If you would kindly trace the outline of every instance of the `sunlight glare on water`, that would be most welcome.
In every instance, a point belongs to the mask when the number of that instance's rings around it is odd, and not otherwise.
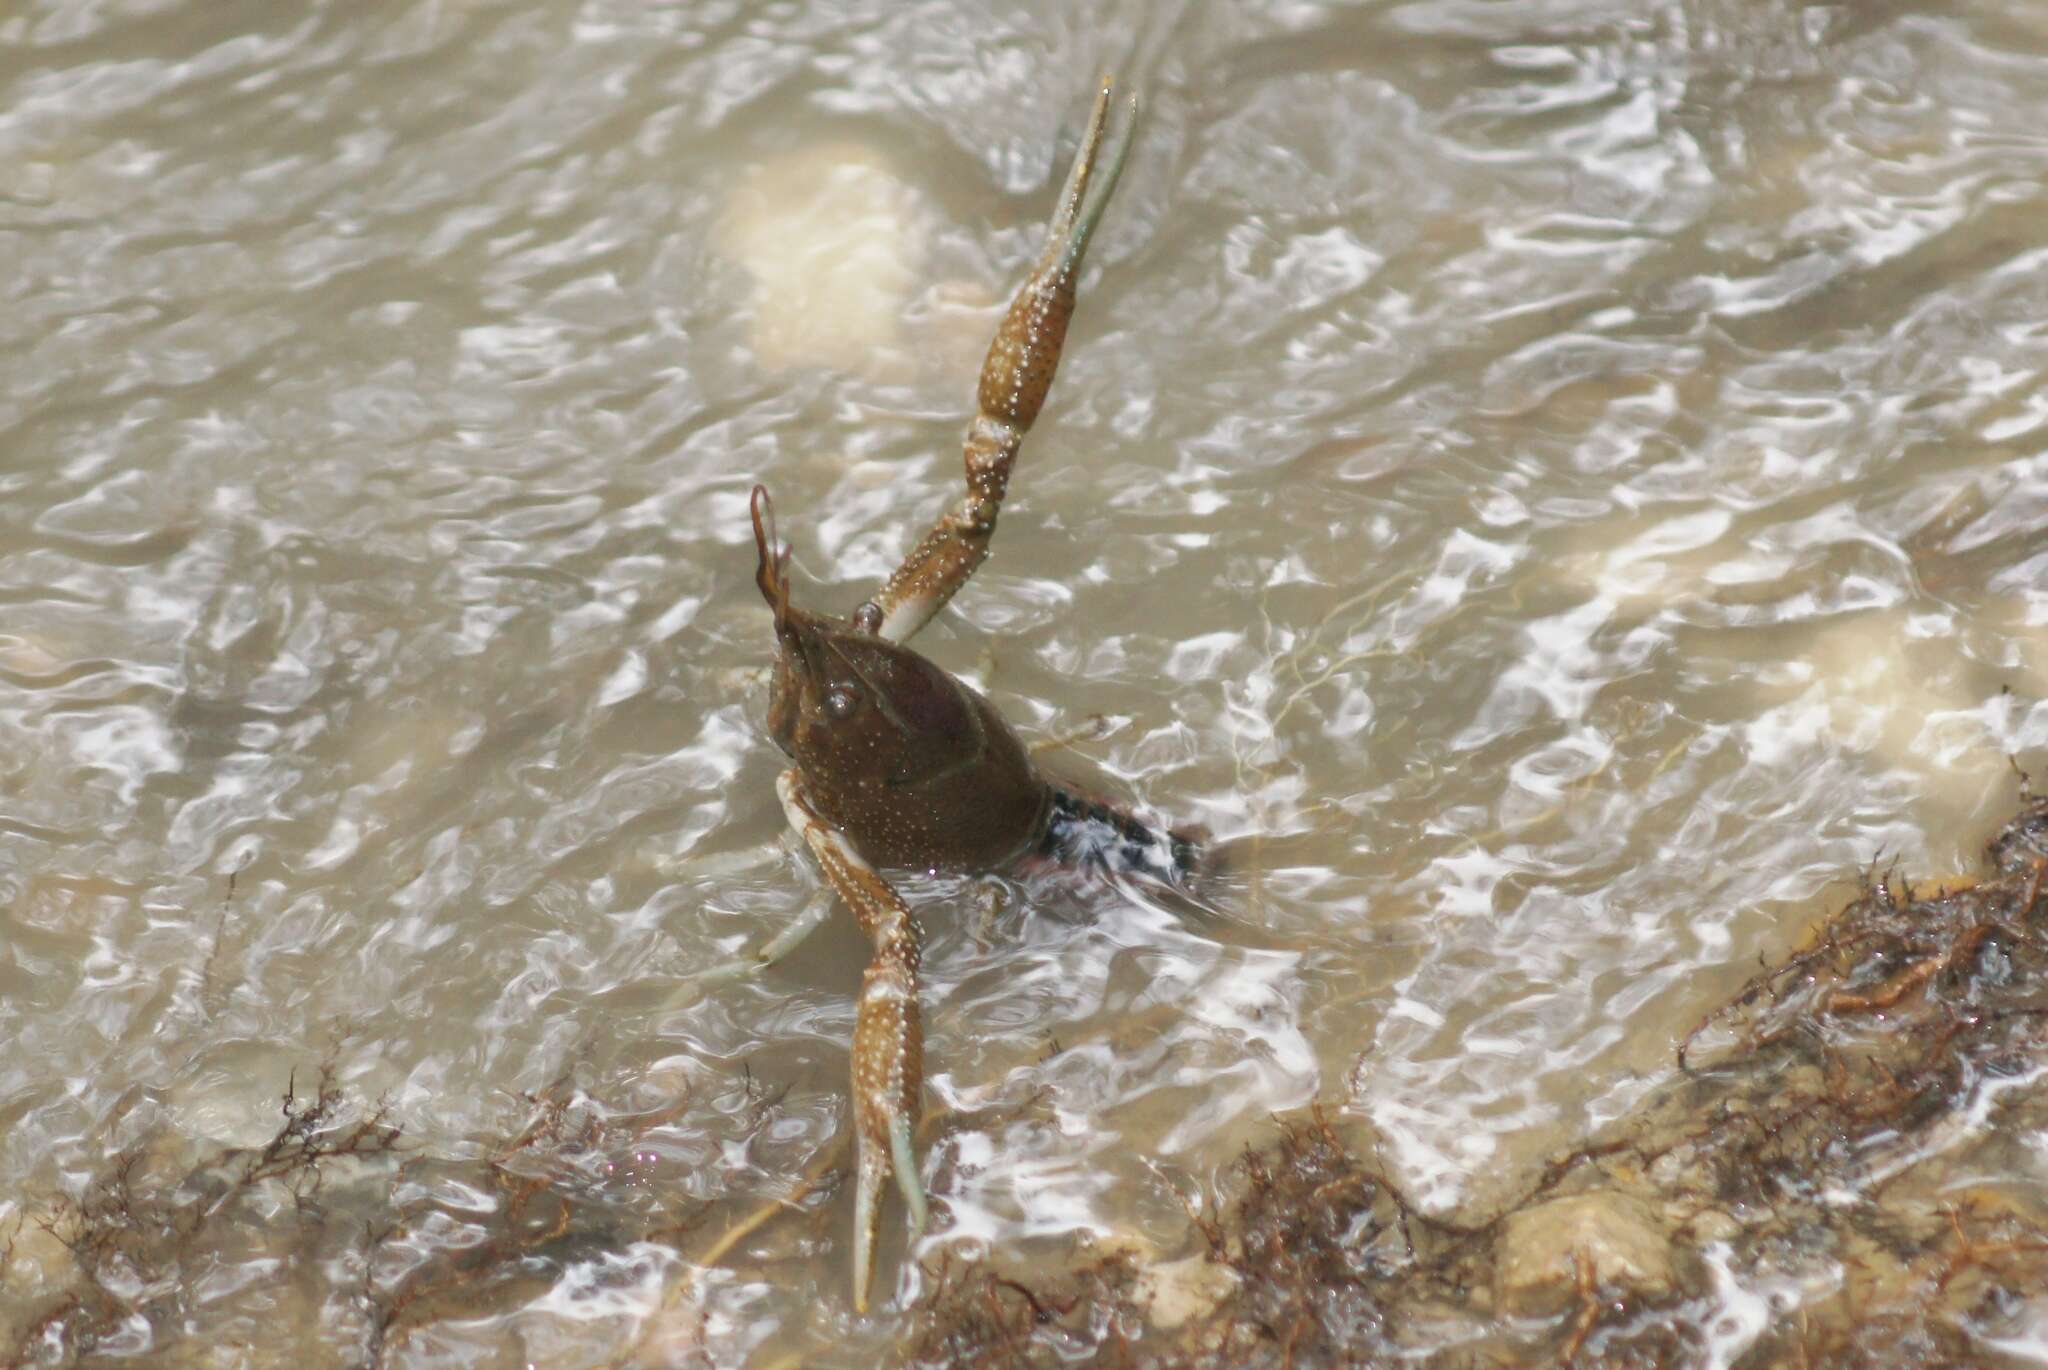
[[[0,20],[0,1007],[0,1228],[30,1235],[0,1273],[0,1328],[12,1351],[67,1289],[74,1257],[33,1234],[127,1153],[137,1179],[209,1194],[205,1157],[264,1144],[327,1066],[358,1120],[381,1101],[408,1159],[330,1177],[317,1216],[209,1225],[127,1314],[78,1331],[60,1354],[285,1344],[398,1363],[877,1355],[898,1313],[851,1314],[845,1189],[820,1188],[707,1268],[714,1234],[837,1165],[862,940],[844,913],[761,976],[692,979],[757,949],[816,895],[820,877],[783,848],[762,682],[773,641],[754,577],[748,489],[773,487],[803,604],[843,613],[871,591],[960,484],[958,449],[982,348],[1036,248],[1097,71],[1118,68],[1147,102],[1133,158],[1093,253],[1061,377],[1019,464],[993,559],[918,642],[985,690],[1061,776],[1146,814],[1210,830],[1226,857],[1198,910],[999,874],[902,879],[925,924],[931,1255],[995,1249],[1058,1263],[1085,1237],[1190,1251],[1189,1208],[1279,1113],[1320,1101],[1373,1128],[1395,1177],[1427,1208],[1485,1216],[1562,1146],[1671,1076],[1673,1043],[1859,865],[1964,868],[2048,739],[2047,31],[2028,0],[1926,7],[1699,0],[1156,8],[1137,27],[1095,11],[406,0],[385,6],[35,0]],[[549,1175],[586,1185],[595,1205],[518,1282],[425,1297],[421,1278],[515,1202],[473,1177],[558,1104]],[[906,1246],[893,1200],[882,1241],[885,1293]],[[576,1118],[631,1141],[578,1146]]]

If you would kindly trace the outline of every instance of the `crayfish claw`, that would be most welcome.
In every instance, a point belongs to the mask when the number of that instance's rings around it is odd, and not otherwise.
[[[792,827],[801,835],[833,889],[849,906],[874,947],[857,1004],[851,1064],[856,1160],[854,1299],[857,1311],[866,1312],[885,1187],[893,1174],[917,1232],[922,1232],[928,1212],[913,1145],[923,1090],[923,1038],[918,993],[920,934],[914,917],[896,890],[811,806],[799,774],[791,768],[778,779],[778,793]]]
[[[1066,179],[1037,264],[1013,298],[991,342],[977,385],[977,412],[968,429],[963,452],[967,490],[962,498],[939,518],[891,576],[874,602],[882,609],[881,636],[900,643],[915,635],[955,594],[987,556],[1012,467],[1053,383],[1076,302],[1076,289],[1084,256],[1127,160],[1134,128],[1125,128],[1105,167],[1100,164],[1110,112],[1113,81],[1103,78],[1083,140]],[[1129,101],[1135,126],[1137,101]]]

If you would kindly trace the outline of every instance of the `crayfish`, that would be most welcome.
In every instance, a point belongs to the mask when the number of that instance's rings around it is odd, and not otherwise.
[[[979,374],[978,409],[965,438],[966,495],[940,517],[880,590],[845,620],[813,613],[792,604],[787,547],[778,541],[768,491],[756,485],[751,506],[760,591],[771,607],[779,650],[771,687],[768,730],[793,763],[776,782],[784,813],[874,947],[858,998],[852,1057],[856,1145],[854,1306],[865,1312],[884,1190],[892,1174],[918,1232],[928,1213],[913,1142],[923,1086],[919,985],[920,929],[913,913],[879,868],[988,872],[1036,855],[1070,865],[1092,864],[1177,883],[1196,858],[1192,839],[1154,829],[1057,787],[1037,770],[1026,747],[986,698],[904,644],[948,602],[986,558],[1015,458],[1049,391],[1065,340],[1085,252],[1117,181],[1132,139],[1126,128],[1090,196],[1111,108],[1111,82],[1105,78],[1036,265],[1007,309]]]

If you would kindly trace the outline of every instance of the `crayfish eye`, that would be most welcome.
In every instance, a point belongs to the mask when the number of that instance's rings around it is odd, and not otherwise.
[[[836,685],[827,690],[823,699],[823,705],[827,714],[835,720],[844,721],[850,718],[857,712],[860,702],[858,695],[854,690],[842,685]]]

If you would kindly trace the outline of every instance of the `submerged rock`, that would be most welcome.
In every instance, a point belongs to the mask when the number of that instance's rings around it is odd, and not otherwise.
[[[1195,1318],[1209,1316],[1241,1283],[1239,1275],[1227,1265],[1201,1254],[1154,1264],[1140,1271],[1139,1288],[1151,1326],[1171,1331]]]
[[[813,364],[883,376],[903,369],[901,325],[905,307],[917,285],[928,220],[914,191],[877,150],[847,141],[783,153],[755,170],[733,193],[713,236],[720,252],[746,268],[755,283],[750,344],[760,365],[772,371]]]
[[[1557,1311],[1586,1286],[1615,1287],[1636,1294],[1662,1296],[1674,1287],[1672,1246],[1649,1205],[1625,1195],[1600,1191],[1537,1203],[1507,1216],[1496,1259],[1496,1286],[1503,1309],[1518,1315]]]

